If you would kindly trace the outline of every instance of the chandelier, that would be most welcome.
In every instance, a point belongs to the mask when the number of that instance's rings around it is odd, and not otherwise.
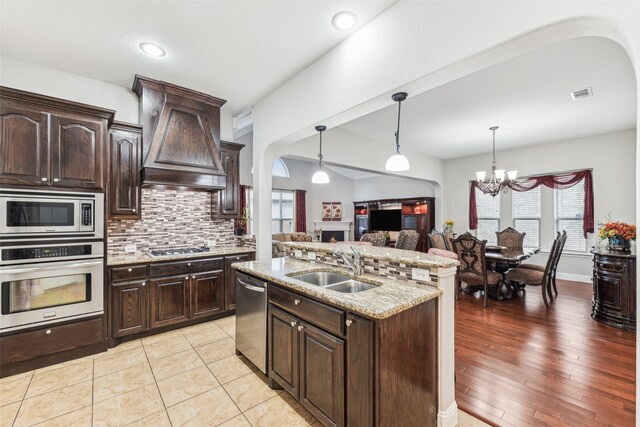
[[[488,194],[494,197],[502,191],[505,193],[511,188],[517,176],[517,170],[508,171],[506,174],[504,169],[497,169],[497,165],[495,151],[495,134],[498,126],[489,127],[493,134],[493,159],[491,167],[491,174],[488,180],[486,181],[487,172],[481,171],[476,172],[477,186],[483,193]]]

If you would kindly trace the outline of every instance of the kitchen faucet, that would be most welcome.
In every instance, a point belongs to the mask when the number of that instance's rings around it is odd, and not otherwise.
[[[350,247],[353,252],[353,261],[350,260],[346,252],[340,248],[335,249],[334,254],[341,257],[344,262],[351,268],[355,276],[359,276],[361,273],[361,255],[359,251],[353,246]]]

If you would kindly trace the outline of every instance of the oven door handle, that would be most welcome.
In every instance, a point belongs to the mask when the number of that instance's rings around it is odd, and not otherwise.
[[[26,269],[6,270],[2,271],[2,273],[7,274],[14,274],[30,272],[51,270],[63,268],[75,268],[92,266],[97,265],[102,263],[102,261],[93,261],[95,262],[80,263],[65,265],[60,265],[47,267],[31,268]]]

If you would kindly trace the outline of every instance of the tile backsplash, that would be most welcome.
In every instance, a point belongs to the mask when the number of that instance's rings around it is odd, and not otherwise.
[[[216,246],[236,246],[233,220],[221,219],[211,219],[212,208],[217,210],[217,197],[216,193],[165,190],[144,188],[142,192],[142,218],[138,220],[120,220],[116,219],[107,221],[107,249],[109,255],[123,255],[125,251],[125,246],[135,244],[137,254],[145,253],[150,250],[170,247],[179,248],[207,245],[207,241],[216,240]]]

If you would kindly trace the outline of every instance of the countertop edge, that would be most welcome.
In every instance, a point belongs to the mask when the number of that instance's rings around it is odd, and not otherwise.
[[[152,257],[146,254],[136,255],[130,257],[123,255],[119,255],[110,257],[108,254],[106,257],[106,267],[124,265],[147,264],[152,264],[164,262],[216,257],[247,253],[256,253],[255,249],[240,246],[236,247],[221,248],[218,250],[210,252],[184,255],[178,255],[162,257]]]

